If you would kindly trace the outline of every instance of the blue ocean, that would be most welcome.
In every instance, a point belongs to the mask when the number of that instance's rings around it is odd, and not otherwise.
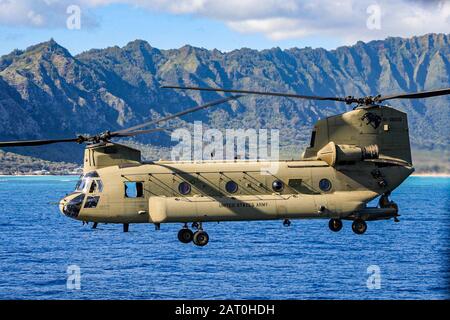
[[[77,177],[0,177],[0,299],[445,299],[449,299],[450,178],[411,177],[391,195],[400,207],[400,222],[386,221],[369,222],[366,234],[359,236],[352,233],[350,221],[345,221],[342,232],[334,233],[328,230],[328,220],[295,220],[290,227],[283,227],[281,221],[208,223],[204,225],[210,236],[210,243],[205,247],[182,244],[177,239],[177,232],[182,225],[162,225],[158,232],[151,224],[131,225],[129,233],[123,233],[121,225],[101,224],[95,229],[60,215],[56,203],[67,193],[73,190]],[[78,287],[74,287],[70,277],[73,266],[78,268]]]

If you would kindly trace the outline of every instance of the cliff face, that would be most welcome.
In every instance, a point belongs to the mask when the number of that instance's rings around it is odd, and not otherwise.
[[[0,140],[69,136],[78,133],[94,133],[121,128],[158,115],[175,112],[219,97],[217,93],[184,92],[159,89],[162,84],[171,84],[265,90],[321,95],[342,96],[350,95],[359,96],[450,87],[450,35],[431,34],[408,39],[394,38],[366,43],[360,42],[353,46],[330,50],[305,48],[284,50],[277,48],[259,51],[244,48],[225,53],[187,46],[174,50],[157,50],[144,41],[136,40],[121,48],[117,47],[90,51],[74,56],[52,40],[31,47],[23,51],[16,51],[0,58]],[[349,109],[345,104],[250,96],[238,102],[188,116],[185,120],[200,120],[219,128],[239,127],[244,128],[280,128],[283,146],[298,148],[306,143],[313,123],[319,118]],[[409,113],[412,145],[419,149],[444,149],[449,147],[450,97],[440,97],[423,100],[406,101],[392,100],[392,105]],[[51,146],[39,150],[28,148],[20,151],[53,160],[74,160],[74,146]],[[138,138],[140,142],[167,145],[169,140],[163,134]],[[82,155],[77,152],[76,160]]]

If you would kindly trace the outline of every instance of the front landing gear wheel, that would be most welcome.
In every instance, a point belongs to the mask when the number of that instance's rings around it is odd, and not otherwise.
[[[184,228],[178,232],[178,238],[180,242],[185,243],[189,243],[192,241],[193,241],[194,234],[193,233],[190,229]]]
[[[334,219],[330,219],[329,223],[329,227],[331,231],[336,232],[340,231],[342,228],[343,224],[341,220],[340,219],[336,219],[332,218]]]
[[[209,241],[209,237],[207,233],[206,232],[202,230],[199,230],[195,232],[193,236],[193,241],[195,245],[199,246],[203,246],[207,245]]]
[[[365,233],[367,229],[367,225],[365,221],[361,219],[355,219],[352,224],[352,228],[353,232],[360,235],[361,234]]]

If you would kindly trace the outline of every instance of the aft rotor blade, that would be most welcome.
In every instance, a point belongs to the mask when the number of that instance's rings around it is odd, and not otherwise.
[[[78,138],[73,138],[69,139],[59,139],[37,140],[32,140],[14,141],[0,142],[0,147],[19,147],[32,146],[36,146],[52,144],[57,143],[74,142],[81,143],[82,141]]]
[[[154,129],[141,130],[130,132],[118,133],[114,133],[113,132],[112,137],[129,137],[138,135],[142,134],[146,134],[156,132],[167,131],[172,129],[174,128],[152,128]]]
[[[236,95],[234,96],[228,97],[205,104],[188,109],[168,116],[155,120],[143,123],[126,129],[111,133],[112,136],[116,136],[117,134],[121,134],[133,131],[152,125],[175,118],[204,109],[220,104],[224,103],[228,101],[237,99],[243,96],[241,95]]]
[[[293,94],[289,93],[269,92],[261,91],[243,90],[231,89],[215,88],[197,87],[175,86],[170,86],[162,86],[162,88],[178,89],[183,90],[211,91],[216,92],[238,93],[241,94],[253,94],[271,96],[285,97],[294,98],[306,99],[311,100],[320,100],[329,101],[348,102],[347,98],[337,97],[332,97],[316,96]]]
[[[376,100],[381,102],[382,101],[393,99],[410,99],[427,98],[431,97],[447,95],[450,94],[450,88],[446,88],[444,89],[432,90],[412,93],[394,94],[391,95],[381,96],[378,98],[376,98]]]

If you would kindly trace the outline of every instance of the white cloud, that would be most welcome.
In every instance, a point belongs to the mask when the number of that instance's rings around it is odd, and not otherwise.
[[[9,26],[19,26],[57,28],[66,28],[66,20],[68,16],[66,11],[69,6],[74,4],[91,9],[95,7],[90,4],[101,1],[69,0],[0,0],[0,25]],[[84,17],[86,27],[95,26],[96,22],[92,15],[88,12]],[[103,5],[107,5],[110,1],[103,1]]]
[[[381,0],[226,0],[82,0],[0,0],[0,25],[24,25],[34,27],[42,27],[65,28],[66,8],[70,5],[79,5],[82,9],[84,19],[88,18],[87,24],[84,20],[83,26],[94,25],[93,13],[95,8],[119,3],[128,4],[153,11],[166,12],[178,15],[189,15],[221,21],[236,32],[262,34],[273,40],[298,39],[308,36],[323,36],[336,37],[344,43],[350,43],[359,40],[379,39],[388,36],[410,36],[433,32],[449,33],[450,27],[450,1],[399,0],[397,1]],[[380,28],[367,28],[367,22],[369,18],[368,7],[378,5],[380,9]]]

